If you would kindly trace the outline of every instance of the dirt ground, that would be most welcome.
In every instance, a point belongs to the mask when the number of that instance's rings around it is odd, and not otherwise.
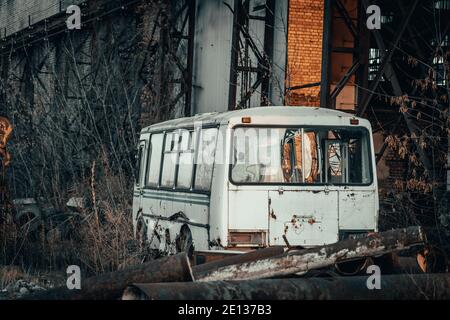
[[[62,272],[41,272],[36,270],[30,271],[26,271],[17,266],[0,266],[0,300],[7,300],[20,298],[31,293],[44,290],[63,285],[66,280],[66,275]]]

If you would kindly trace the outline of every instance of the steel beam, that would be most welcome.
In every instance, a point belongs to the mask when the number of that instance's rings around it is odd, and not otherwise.
[[[380,49],[384,55],[378,72],[369,89],[368,94],[362,104],[358,110],[358,115],[364,115],[369,104],[372,98],[374,93],[377,88],[382,77],[385,72],[386,67],[390,62],[400,40],[403,35],[410,20],[418,4],[419,0],[415,0],[410,7],[408,14],[403,20],[402,24],[398,30],[394,40],[387,54],[384,54],[384,52],[380,47]],[[368,0],[362,0],[365,8],[369,7]]]
[[[388,145],[386,141],[384,141],[382,146],[378,152],[376,154],[376,164],[378,164],[382,157],[383,157],[384,153],[387,148]],[[393,132],[394,132],[399,125],[401,120],[403,117],[401,114],[397,119],[395,124],[394,125],[392,130],[390,131]]]
[[[241,13],[242,9],[242,5],[241,0],[234,0],[234,6],[232,10],[233,14],[233,29],[231,47],[230,77],[228,101],[228,109],[233,110],[235,109],[237,94],[237,79],[238,73],[237,69],[238,63],[238,55],[240,47],[239,42],[239,37],[240,29],[239,25],[244,22]]]
[[[394,69],[390,61],[396,46],[394,44],[388,54],[386,54],[386,48],[382,37],[378,30],[373,30],[375,39],[380,50],[383,56],[383,61],[375,80],[370,89],[367,97],[362,106],[363,110],[360,110],[360,115],[364,114],[364,110],[368,105],[383,73],[390,82],[392,86],[394,94],[401,97],[404,93]],[[428,157],[422,147],[414,140],[421,160],[424,166],[424,168],[431,172],[432,168],[432,165]],[[419,130],[414,123],[414,119],[407,113],[402,113],[404,119],[410,133],[415,133]],[[405,19],[401,29],[405,32],[407,25],[405,22],[409,21],[414,10],[417,5],[417,0],[416,0],[413,7],[409,11],[408,15]],[[378,154],[383,154],[387,147],[385,143]],[[396,39],[398,44],[400,34],[398,32]],[[377,163],[381,158],[381,156],[377,156]],[[367,0],[363,0],[365,6],[367,4]]]
[[[366,21],[362,18],[366,15],[365,9],[361,1],[358,1],[358,23],[359,36],[355,39],[356,45],[358,49],[357,58],[360,63],[360,66],[357,73],[356,72],[355,80],[358,85],[357,98],[356,105],[360,105],[363,100],[364,100],[367,93],[360,88],[368,88],[369,66],[369,55],[370,49],[371,35],[369,30],[366,25]]]
[[[335,2],[336,8],[337,8],[347,27],[352,34],[355,39],[356,39],[358,35],[357,28],[354,23],[352,19],[348,13],[345,7],[340,0],[335,0]]]
[[[351,77],[355,74],[360,66],[360,61],[356,60],[346,73],[343,78],[339,81],[332,93],[330,95],[330,100],[332,105],[334,106],[336,101],[336,99],[339,94],[348,82]]]
[[[274,0],[267,0],[265,6],[265,21],[264,52],[260,51],[257,44],[253,39],[248,30],[248,22],[253,16],[249,14],[249,0],[235,0],[234,5],[234,9],[230,8],[234,14],[233,19],[233,25],[232,46],[230,70],[229,101],[228,100],[229,110],[244,108],[246,104],[258,87],[261,85],[261,104],[267,104],[267,101],[263,101],[268,97],[270,87],[271,65],[273,46],[273,33],[275,2]],[[238,73],[244,67],[239,65],[239,61],[240,43],[245,43],[246,49],[244,55],[244,59],[248,59],[248,52],[247,47],[251,50],[257,60],[258,66],[254,72],[257,74],[256,79],[245,94],[241,94],[240,101],[237,96],[237,83]]]
[[[329,82],[331,52],[330,50],[331,46],[331,36],[332,6],[332,0],[324,0],[323,32],[322,53],[321,80],[320,97],[320,103],[321,107],[328,108],[329,106],[329,93],[330,87]]]
[[[376,164],[380,161],[383,156],[385,151],[387,148],[387,144],[385,141],[377,154],[376,159]],[[376,39],[378,45],[384,48],[384,43],[382,39],[377,30],[375,30]],[[417,42],[418,41],[413,41],[414,47],[419,53],[419,58],[421,58],[423,54],[423,51]],[[402,113],[398,118],[394,126],[390,131],[394,132],[399,125],[401,120],[404,116]],[[427,69],[423,63],[419,63],[422,67],[422,71],[426,76]],[[449,22],[444,30],[443,34],[447,34],[450,27],[450,23]],[[415,87],[410,95],[415,95],[419,87]],[[394,82],[398,83],[397,77],[393,73],[392,78]],[[405,8],[399,3],[400,6],[403,13],[405,12]],[[413,31],[408,28],[411,38],[413,35]],[[432,58],[426,63],[430,66],[432,62]],[[396,88],[399,88],[399,85],[396,85]],[[388,72],[389,75],[389,69]]]
[[[196,18],[196,0],[188,0],[188,11],[187,13],[189,21],[188,24],[188,39],[187,66],[185,75],[186,85],[185,104],[185,108],[184,113],[186,117],[193,116],[192,104],[192,97],[193,75],[194,51],[195,20]]]
[[[321,85],[321,82],[316,82],[314,83],[310,83],[303,85],[294,86],[286,88],[286,91],[292,91],[307,88],[316,87]]]
[[[267,65],[261,65],[260,68],[265,68],[273,63],[273,55],[274,47],[273,49],[274,35],[275,11],[275,0],[266,0],[265,12],[265,22],[264,45],[264,52],[266,61],[264,63]],[[269,105],[270,97],[270,72],[271,68],[264,70],[263,80],[261,86],[261,105]]]

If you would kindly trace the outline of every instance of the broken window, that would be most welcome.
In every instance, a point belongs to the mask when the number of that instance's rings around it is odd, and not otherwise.
[[[178,167],[177,186],[178,188],[187,189],[191,188],[194,161],[194,136],[192,131],[183,131],[181,136],[180,151]]]
[[[152,187],[158,186],[159,180],[161,162],[161,158],[163,143],[163,139],[164,135],[162,132],[157,134],[151,134],[148,162],[147,169],[148,167],[147,180],[146,185],[149,186],[154,186]]]
[[[332,184],[348,182],[348,164],[347,160],[348,160],[347,154],[348,146],[347,144],[341,141],[335,140],[326,140],[326,151],[327,155],[326,158],[325,167],[326,177],[325,182]]]
[[[211,185],[218,128],[212,128],[195,131],[181,129],[165,133],[165,140],[163,133],[153,134],[150,140],[151,144],[148,165],[147,181],[146,186],[153,187],[161,187],[185,190],[190,190],[209,191]],[[195,172],[195,180],[193,178]]]
[[[169,187],[173,188],[175,180],[175,172],[177,161],[179,144],[181,137],[177,132],[172,132],[170,133],[166,133],[166,137],[164,150],[163,157],[163,165],[161,177],[161,187]]]
[[[143,143],[139,145],[138,151],[136,155],[135,172],[135,181],[136,185],[139,185],[141,181],[141,173],[143,169],[143,162],[142,164],[143,157],[143,153],[145,145],[144,143]]]
[[[196,164],[196,171],[194,187],[196,190],[205,191],[210,191],[211,186],[213,171],[214,160],[216,148],[217,135],[218,129],[216,128],[212,128],[208,129],[202,129],[201,131],[200,138],[197,155]]]
[[[318,182],[319,173],[318,162],[318,151],[317,138],[315,133],[306,131],[302,129],[297,130],[288,130],[285,132],[283,146],[284,152],[282,156],[283,158],[283,167],[282,165],[284,179],[286,182],[295,183],[311,183]],[[287,162],[284,157],[289,157]]]
[[[369,133],[365,128],[341,128],[335,129],[311,128],[239,128],[234,131],[233,147],[234,155],[231,171],[231,180],[236,183],[291,184],[367,184],[371,182],[372,177],[370,161],[371,157]]]

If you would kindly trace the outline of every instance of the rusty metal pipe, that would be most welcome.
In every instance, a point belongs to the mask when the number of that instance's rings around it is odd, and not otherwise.
[[[396,257],[394,261],[393,262],[393,272],[396,273],[421,274],[426,272],[422,269],[417,260],[417,257]]]
[[[141,284],[136,284],[127,288],[122,296],[123,300],[282,300],[343,300],[347,299],[360,300],[397,300],[450,299],[450,274],[422,274],[418,275],[381,275],[381,289],[369,290],[367,286],[368,276],[325,278],[264,279],[258,280],[175,283]]]
[[[367,236],[367,237],[356,239],[348,239],[332,244],[296,251],[290,251],[280,256],[222,267],[205,273],[195,280],[200,281],[237,280],[246,280],[286,276],[315,269],[318,269],[331,266],[338,262],[346,261],[393,252],[409,248],[413,246],[422,244],[426,241],[425,236],[420,227],[409,227],[409,228],[393,230]]]
[[[81,290],[70,290],[65,287],[61,287],[53,289],[40,293],[29,295],[23,298],[25,300],[114,300],[119,299],[122,295],[124,288],[133,283],[140,282],[170,282],[193,281],[192,272],[188,258],[185,252],[177,255],[166,257],[148,262],[143,264],[128,267],[122,270],[105,274],[98,276],[85,279],[81,279]]]
[[[215,269],[231,265],[259,260],[272,257],[278,256],[284,254],[284,247],[278,246],[274,247],[270,247],[262,249],[255,250],[244,254],[240,254],[228,257],[215,261],[198,265],[192,267],[192,271],[195,279],[200,278]]]

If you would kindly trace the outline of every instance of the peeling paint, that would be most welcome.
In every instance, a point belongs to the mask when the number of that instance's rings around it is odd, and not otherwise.
[[[276,220],[277,218],[277,216],[275,214],[273,209],[271,209],[270,215],[272,219]]]
[[[197,280],[198,281],[239,280],[249,280],[261,278],[268,278],[278,276],[284,276],[321,268],[326,267],[345,260],[379,255],[404,249],[417,245],[422,245],[424,240],[422,233],[419,227],[413,227],[403,230],[391,230],[375,236],[369,236],[365,238],[356,240],[348,239],[335,244],[327,245],[317,248],[312,248],[298,251],[290,251],[282,256],[229,266],[217,269]]]

